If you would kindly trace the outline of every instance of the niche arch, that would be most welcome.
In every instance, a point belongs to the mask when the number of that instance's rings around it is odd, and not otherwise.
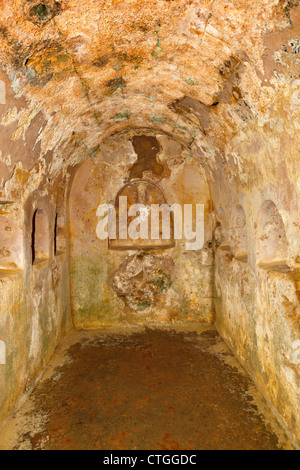
[[[245,212],[242,206],[239,205],[235,208],[232,220],[233,224],[232,231],[232,240],[233,252],[236,259],[243,261],[247,261],[248,257],[248,244],[247,225],[247,221]]]
[[[48,215],[46,214],[45,210],[39,208],[35,210],[32,219],[32,233],[31,237],[32,259],[32,264],[36,264],[42,261],[49,259],[50,255],[50,236]]]
[[[25,263],[25,267],[30,267],[45,261],[52,260],[54,239],[53,235],[55,220],[55,207],[51,200],[47,197],[42,197],[38,191],[34,191],[28,198],[24,206],[24,241]]]
[[[257,247],[257,259],[258,263],[264,263],[285,262],[288,255],[288,244],[284,222],[279,212],[277,207],[273,201],[267,200],[262,205],[259,211],[257,222],[257,231],[256,235]]]

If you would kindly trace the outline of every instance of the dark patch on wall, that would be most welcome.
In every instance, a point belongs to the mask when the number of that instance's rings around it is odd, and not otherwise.
[[[139,65],[143,62],[143,58],[140,54],[136,53],[118,52],[116,55],[117,59],[122,62],[126,62],[136,64],[134,65]]]
[[[0,27],[0,34],[3,38],[8,39],[9,35],[8,31],[6,27]]]
[[[235,57],[236,56],[231,56],[230,58],[222,63],[219,68],[219,74],[223,77],[224,81],[224,85],[222,90],[217,97],[217,101],[224,103],[230,104],[232,103],[233,93],[235,89],[236,93],[240,83],[240,75],[243,69],[243,66],[239,58]]]
[[[23,45],[15,39],[11,37],[10,33],[6,27],[0,27],[0,34],[2,38],[6,40],[6,44],[5,51],[7,55],[8,60],[12,66],[19,69],[22,67],[25,60],[28,55],[31,46],[27,47]],[[4,68],[8,67],[9,63],[5,63]]]
[[[133,178],[142,179],[143,177],[143,173],[148,170],[157,176],[162,176],[164,170],[164,166],[157,161],[157,156],[161,149],[160,145],[158,141],[155,137],[151,136],[139,135],[141,136],[134,136],[132,140],[133,146],[138,158],[137,162],[133,165],[130,171],[129,179],[135,179]]]
[[[243,73],[244,67],[242,60],[239,57],[231,56],[228,60],[224,61],[219,68],[219,74],[223,77],[224,81],[224,85],[222,90],[216,97],[217,102],[226,104],[230,104],[234,106],[233,111],[239,116],[242,121],[247,122],[252,118],[253,114],[251,108],[243,96],[240,86],[241,78],[241,74]]]
[[[145,34],[149,32],[150,28],[146,23],[140,23],[138,24],[134,22],[133,24],[132,22],[131,29],[134,30],[139,30]]]
[[[96,60],[95,59],[92,65],[96,67],[103,68],[107,65],[112,57],[110,56],[104,56],[106,55],[98,57]]]
[[[241,65],[240,59],[234,56],[231,56],[230,58],[222,63],[219,68],[219,73],[223,76],[227,78],[231,78],[237,75],[238,75],[239,70]]]
[[[300,40],[291,40],[290,42],[290,46],[292,50],[292,55],[293,55],[297,56],[296,55],[300,54]]]
[[[118,77],[108,81],[106,84],[106,86],[108,90],[108,94],[113,94],[116,90],[121,89],[123,92],[124,87],[126,84],[126,83],[123,77]]]
[[[94,60],[93,66],[103,68],[113,59],[117,61],[114,66],[115,70],[119,70],[122,69],[124,64],[132,64],[135,68],[139,68],[142,63],[144,59],[139,52],[126,52],[121,51],[117,52],[112,52],[110,55],[106,54],[103,55]],[[113,79],[112,81],[118,80],[123,77],[118,77],[117,79]]]
[[[37,25],[41,25],[42,26],[47,23],[51,20],[61,12],[62,6],[60,1],[50,0],[45,0],[41,2],[38,1],[33,4],[32,0],[28,0],[26,4],[25,3],[25,8],[27,19]]]
[[[43,49],[32,55],[26,60],[26,75],[29,82],[35,86],[45,86],[54,76],[58,79],[60,79],[67,74],[71,74],[74,73],[74,67],[71,56],[68,54],[60,44],[55,42],[51,44],[47,43],[44,45]]]
[[[290,13],[292,9],[296,8],[300,4],[300,0],[280,0],[280,3],[283,4],[283,9],[286,16],[290,19]]]

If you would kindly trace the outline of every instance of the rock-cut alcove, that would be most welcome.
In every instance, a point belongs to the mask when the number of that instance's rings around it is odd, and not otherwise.
[[[275,204],[271,201],[265,201],[260,209],[257,224],[257,258],[260,265],[268,264],[285,263],[288,255],[288,242],[285,228],[283,220]]]

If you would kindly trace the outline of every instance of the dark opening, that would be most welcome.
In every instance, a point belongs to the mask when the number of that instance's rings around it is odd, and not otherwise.
[[[35,245],[36,237],[36,221],[37,209],[34,213],[32,221],[32,225],[31,242],[31,251],[32,259],[32,263],[33,265],[36,259]]]
[[[58,254],[57,253],[57,231],[58,219],[58,215],[57,213],[55,217],[54,230],[54,255]]]

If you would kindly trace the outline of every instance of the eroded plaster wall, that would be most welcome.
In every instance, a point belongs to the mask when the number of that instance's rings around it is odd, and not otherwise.
[[[196,323],[212,322],[214,313],[213,300],[213,266],[211,205],[210,190],[203,169],[195,159],[191,151],[179,142],[164,134],[154,132],[146,129],[126,132],[111,136],[101,145],[98,153],[84,162],[78,169],[73,181],[70,199],[70,237],[72,305],[75,324],[80,327],[94,327],[113,324],[138,324],[192,322]],[[201,251],[187,251],[186,240],[176,240],[174,248],[141,250],[138,245],[137,251],[125,249],[121,250],[110,249],[107,241],[100,241],[96,233],[99,220],[97,210],[100,204],[115,204],[117,194],[126,183],[142,180],[154,183],[164,193],[169,204],[195,204],[205,204],[205,245]]]
[[[295,38],[299,32],[299,10],[292,15],[294,27],[289,31],[268,37],[268,52],[264,58],[265,64],[263,82],[273,97],[265,110],[267,118],[260,115],[250,117],[247,123],[224,148],[224,159],[230,168],[231,175],[228,179],[219,170],[214,177],[214,201],[219,213],[217,217],[222,235],[218,234],[216,254],[216,324],[221,334],[230,345],[246,368],[250,371],[280,420],[291,433],[296,444],[300,442],[300,394],[299,365],[297,361],[296,344],[300,337],[300,235],[300,166],[299,150],[300,106],[299,55],[294,46],[297,42]],[[235,241],[246,240],[247,251],[240,256]],[[236,212],[242,206],[245,222],[237,223]]]
[[[67,185],[63,177],[57,179],[54,184],[46,176],[49,165],[49,153],[43,154],[39,140],[39,135],[45,125],[45,120],[41,111],[34,116],[28,113],[26,100],[15,97],[10,82],[5,73],[0,73],[0,86],[1,92],[0,111],[0,272],[0,339],[5,345],[5,353],[0,366],[0,424],[22,395],[30,390],[38,376],[49,360],[63,332],[69,328],[70,322],[69,284],[66,236],[62,234],[64,222],[60,222],[60,227],[55,226],[56,215],[65,221],[67,217],[65,199]],[[55,239],[59,242],[61,251],[55,248]]]
[[[170,203],[180,199],[183,193],[171,187],[186,166],[199,167],[210,188],[213,239],[209,234],[216,260],[215,277],[216,319],[218,329],[253,376],[285,426],[299,442],[299,365],[292,363],[293,343],[299,340],[299,158],[299,0],[228,1],[192,0],[122,0],[64,0],[0,1],[0,99],[1,121],[0,190],[2,218],[0,226],[5,232],[0,250],[1,267],[14,271],[0,279],[5,300],[0,318],[14,373],[2,368],[3,414],[24,388],[31,367],[30,344],[37,345],[32,367],[38,369],[56,341],[52,339],[41,353],[41,331],[52,331],[44,318],[56,317],[59,326],[67,309],[68,287],[65,276],[51,286],[52,265],[59,262],[53,255],[53,242],[49,244],[51,261],[32,267],[21,221],[31,217],[42,201],[49,208],[51,231],[59,219],[60,240],[58,252],[64,252],[64,241],[68,180],[67,167],[74,178],[70,206],[73,316],[79,325],[90,326],[120,322],[153,321],[202,321],[211,319],[211,299],[205,298],[211,280],[212,250],[186,254],[180,245],[160,255],[172,258],[162,271],[171,270],[172,284],[166,291],[156,293],[154,283],[149,296],[157,302],[151,309],[131,310],[116,293],[110,276],[123,266],[121,297],[126,289],[126,260],[132,253],[111,252],[95,238],[96,210],[99,202],[113,202],[117,191],[132,177],[149,179],[162,187]],[[170,135],[185,148],[174,163],[177,145],[160,140],[167,162],[154,162],[142,177],[139,165],[133,167],[137,157],[128,143],[115,140],[117,133],[138,128],[151,128],[154,136]],[[42,294],[52,315],[37,315]],[[60,253],[63,273],[67,270],[66,258]],[[158,288],[167,286],[164,275],[158,282]],[[269,222],[263,219],[270,210],[273,214]],[[152,271],[156,272],[155,262],[149,261]],[[277,225],[281,228],[276,235],[272,233]],[[36,286],[36,295],[31,294],[31,286]],[[53,291],[59,305],[53,305]],[[103,143],[112,134],[114,141]],[[269,239],[273,249],[265,247]],[[9,352],[15,347],[15,359]],[[10,229],[17,237],[9,237]]]

